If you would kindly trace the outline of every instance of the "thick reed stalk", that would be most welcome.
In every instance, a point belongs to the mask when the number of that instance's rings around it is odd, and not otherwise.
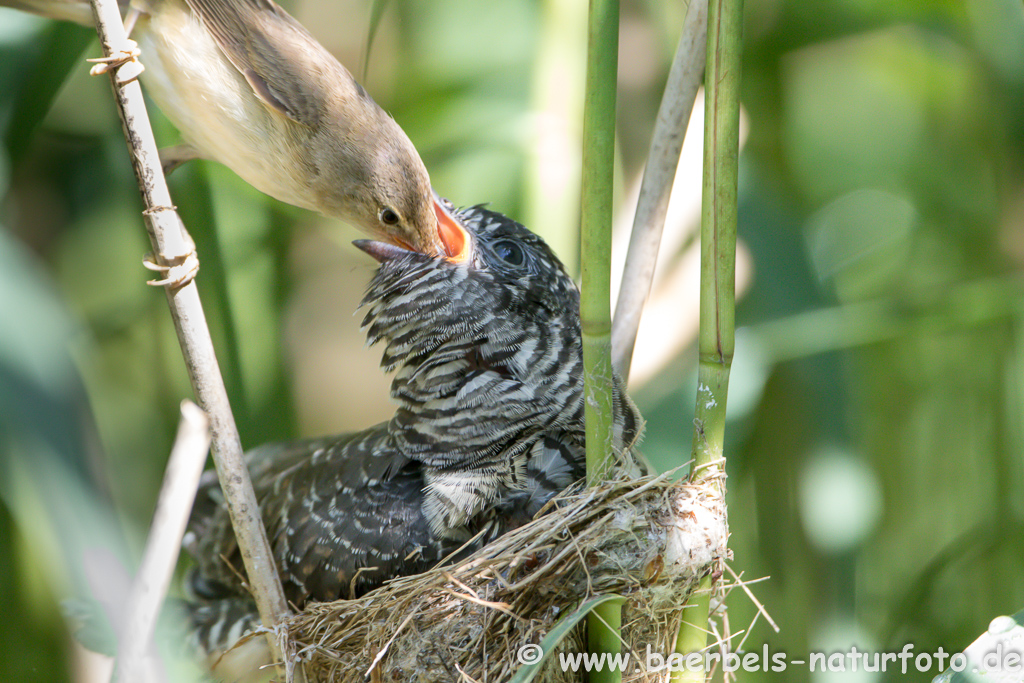
[[[612,457],[612,386],[610,289],[613,176],[617,79],[619,8],[618,0],[590,0],[583,139],[582,217],[581,259],[582,275],[581,321],[585,374],[585,409],[588,482],[592,484],[604,478]],[[621,646],[619,631],[621,608],[619,602],[609,602],[598,606],[588,617],[588,646],[591,652],[619,653]],[[605,668],[590,673],[590,683],[612,683],[621,680],[621,671]]]
[[[692,451],[692,479],[724,470],[724,439],[728,382],[734,348],[735,306],[735,267],[737,212],[740,59],[741,50],[742,0],[710,0],[708,20],[705,132],[701,240],[701,278],[698,382]],[[684,614],[675,650],[683,655],[696,652],[705,647],[712,581],[706,577]],[[706,677],[703,668],[685,669],[672,673],[672,681],[702,681]]]

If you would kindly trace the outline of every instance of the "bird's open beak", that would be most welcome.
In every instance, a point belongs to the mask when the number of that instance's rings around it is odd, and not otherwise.
[[[469,234],[451,214],[441,201],[438,195],[434,191],[433,196],[433,206],[437,221],[439,237],[443,245],[448,260],[455,263],[465,262],[469,257],[471,249],[471,240]]]

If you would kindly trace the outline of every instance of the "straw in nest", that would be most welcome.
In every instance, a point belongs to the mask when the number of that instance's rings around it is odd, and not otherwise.
[[[565,618],[594,596],[614,594],[624,597],[622,634],[631,664],[624,681],[660,681],[665,673],[644,670],[645,652],[670,653],[679,624],[679,609],[702,576],[719,571],[727,555],[727,525],[720,473],[696,483],[672,482],[668,475],[612,481],[559,496],[550,512],[492,542],[459,565],[436,568],[423,574],[396,579],[360,598],[312,605],[290,619],[281,633],[289,656],[288,668],[298,680],[342,682],[385,681],[510,681],[522,664],[516,655],[525,644],[539,644]],[[562,670],[557,654],[544,660],[537,679],[553,683],[581,679],[581,674]],[[560,653],[585,651],[578,627],[555,647]]]

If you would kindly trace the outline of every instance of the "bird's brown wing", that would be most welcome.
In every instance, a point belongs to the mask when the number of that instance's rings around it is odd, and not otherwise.
[[[267,105],[297,122],[313,128],[319,127],[328,95],[335,89],[342,89],[362,97],[369,97],[351,75],[307,30],[272,0],[186,0],[187,4],[202,21],[225,55],[245,78],[258,96]]]

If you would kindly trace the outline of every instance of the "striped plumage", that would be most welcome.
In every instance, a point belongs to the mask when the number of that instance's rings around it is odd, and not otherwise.
[[[419,572],[435,564],[479,532],[479,544],[529,520],[553,496],[584,474],[583,373],[578,289],[543,240],[499,213],[476,207],[455,214],[471,236],[469,257],[458,263],[378,242],[356,242],[381,263],[363,302],[367,310],[363,325],[370,343],[383,345],[382,368],[395,372],[391,392],[399,407],[390,421],[352,435],[259,447],[248,455],[253,481],[287,598],[299,608],[309,600],[325,601],[362,593],[395,576]],[[195,594],[208,601],[239,596],[241,562],[215,480],[202,487],[185,545],[199,564],[191,579]],[[616,449],[623,452],[636,438],[642,424],[634,405],[615,383]],[[225,630],[197,618],[206,635]]]

